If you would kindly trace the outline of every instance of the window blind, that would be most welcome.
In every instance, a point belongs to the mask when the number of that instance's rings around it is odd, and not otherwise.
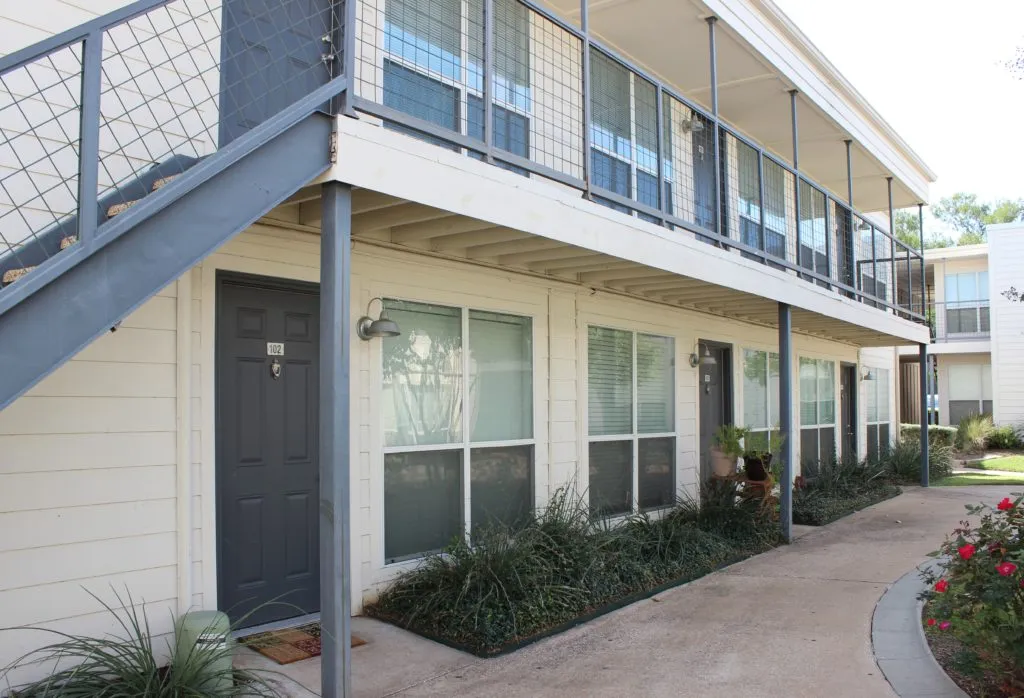
[[[674,398],[673,369],[674,343],[672,338],[638,334],[636,339],[637,347],[637,425],[639,433],[665,433],[674,431]]]
[[[627,159],[632,159],[630,142],[631,136],[631,117],[630,82],[628,70],[595,48],[591,48],[591,115],[594,146],[609,150]]]
[[[591,326],[588,330],[588,418],[589,434],[593,436],[624,434],[632,434],[632,397],[633,343],[632,332]]]
[[[532,438],[532,321],[528,318],[474,310],[469,310],[469,394],[470,442],[481,442]]]

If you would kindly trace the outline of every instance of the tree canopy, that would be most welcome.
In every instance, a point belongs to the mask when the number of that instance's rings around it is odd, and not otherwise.
[[[975,193],[958,192],[950,196],[942,198],[932,209],[933,215],[953,228],[959,234],[956,245],[964,245],[984,243],[987,239],[986,230],[988,225],[1024,220],[1024,199],[1000,199],[991,203],[980,201]]]

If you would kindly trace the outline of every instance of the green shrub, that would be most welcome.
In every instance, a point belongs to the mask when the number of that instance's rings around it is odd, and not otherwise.
[[[955,447],[957,428],[955,427],[938,425],[933,424],[928,426],[929,444],[930,448],[943,445],[951,449]],[[900,430],[901,438],[904,439],[920,440],[920,424],[900,424]]]
[[[991,449],[1010,450],[1016,450],[1021,448],[1023,444],[1020,435],[1016,429],[1009,425],[1002,425],[993,428],[987,439],[987,447]]]
[[[538,634],[635,593],[648,591],[666,583],[695,578],[778,542],[777,524],[760,510],[736,501],[734,485],[731,499],[727,491],[715,491],[705,503],[683,502],[660,516],[640,514],[627,517],[619,526],[592,522],[585,500],[564,490],[557,491],[547,509],[516,529],[486,528],[474,532],[473,545],[457,539],[443,553],[427,556],[416,568],[400,576],[366,612],[428,636],[440,638],[485,655]]]
[[[188,696],[207,696],[211,698],[224,698],[238,696],[279,696],[281,687],[274,685],[286,677],[275,672],[246,669],[230,669],[233,646],[226,636],[208,647],[192,646],[184,656],[174,653],[168,666],[162,666],[152,648],[150,626],[145,610],[138,612],[129,592],[124,599],[114,591],[120,608],[116,609],[89,592],[116,621],[119,634],[102,638],[71,635],[50,629],[25,627],[7,629],[50,633],[57,638],[56,642],[25,655],[0,672],[0,684],[5,684],[8,674],[17,668],[42,662],[61,666],[53,674],[32,684],[19,687],[12,695],[18,698],[84,698],[88,696],[155,698],[176,698]]]
[[[984,450],[988,439],[994,428],[991,416],[971,414],[961,420],[957,429],[956,444],[957,449],[973,453]]]
[[[793,521],[798,524],[820,526],[831,522],[848,514],[899,494],[901,490],[891,483],[887,467],[883,462],[870,463],[845,456],[839,460],[805,464],[801,483],[793,492]]]
[[[876,481],[885,479],[885,467],[879,463],[870,463],[866,461],[859,461],[854,457],[844,455],[841,459],[804,463],[802,489],[822,494],[843,496],[854,494],[872,485]]]
[[[893,481],[908,484],[915,484],[920,482],[920,468],[921,456],[919,439],[906,437],[891,446],[887,453],[879,461],[884,468],[887,474]],[[935,481],[951,476],[952,472],[953,461],[951,447],[929,443],[929,479]]]
[[[1006,686],[1024,686],[1024,495],[1017,495],[1015,499],[1005,498],[994,507],[986,505],[966,507],[970,516],[981,516],[977,527],[965,520],[940,547],[939,574],[927,571],[921,574],[934,587],[926,596],[930,597],[929,610],[935,622],[927,626],[933,632],[951,632],[969,648],[976,651],[992,673],[1002,677]]]

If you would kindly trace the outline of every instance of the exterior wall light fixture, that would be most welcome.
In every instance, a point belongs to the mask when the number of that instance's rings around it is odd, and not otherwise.
[[[380,337],[394,337],[402,334],[397,323],[386,316],[383,301],[380,297],[374,297],[368,304],[366,314],[357,321],[356,331],[360,339],[365,340]],[[374,301],[381,301],[381,310],[377,320],[371,317],[370,309]]]
[[[695,346],[695,351],[690,355],[689,360],[690,366],[695,368],[699,366],[713,366],[717,364],[717,360],[711,353],[709,349],[705,346],[703,355],[699,355],[700,343],[698,342]]]

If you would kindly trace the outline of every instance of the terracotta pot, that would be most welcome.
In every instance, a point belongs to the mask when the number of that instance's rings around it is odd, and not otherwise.
[[[714,475],[723,477],[735,474],[737,462],[737,457],[726,454],[717,447],[710,448],[710,456],[712,471]]]
[[[772,458],[772,454],[767,454],[763,457],[748,456],[744,457],[744,468],[747,479],[754,481],[764,481],[768,479],[768,475],[770,471],[770,466]]]

